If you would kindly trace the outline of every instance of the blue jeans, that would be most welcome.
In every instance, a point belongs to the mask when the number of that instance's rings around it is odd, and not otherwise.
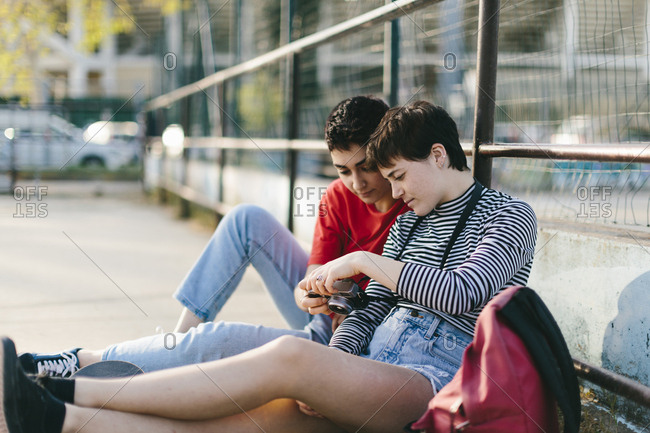
[[[472,340],[472,336],[457,328],[435,314],[427,313],[407,308],[399,307],[393,309],[380,325],[376,329],[372,339],[363,357],[408,368],[425,376],[431,382],[434,394],[451,380],[460,367],[464,350]]]
[[[314,339],[314,334],[307,329],[298,330],[275,328],[236,322],[229,322],[219,321],[203,323],[185,333],[172,333],[155,335],[113,345],[108,347],[103,354],[102,360],[118,360],[130,362],[138,366],[146,372],[211,361],[233,356],[258,347],[284,335],[290,335],[307,339]],[[324,316],[328,321],[331,328],[331,321],[328,316]],[[328,342],[319,341],[324,344]]]
[[[252,205],[238,205],[223,218],[201,255],[175,293],[175,298],[198,317],[207,322],[212,321],[238,286],[248,265],[252,264],[262,278],[265,286],[278,309],[292,329],[272,328],[234,322],[205,323],[185,334],[157,335],[114,345],[107,348],[103,356],[103,360],[121,360],[131,362],[149,371],[214,360],[240,353],[262,345],[282,335],[292,335],[327,344],[331,337],[331,318],[322,314],[313,316],[297,307],[292,290],[304,276],[307,268],[308,256],[288,229],[280,224],[271,214],[259,207]]]

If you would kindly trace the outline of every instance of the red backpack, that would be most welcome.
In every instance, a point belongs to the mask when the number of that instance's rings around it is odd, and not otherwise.
[[[478,317],[473,342],[465,349],[461,366],[451,382],[441,389],[430,402],[428,410],[419,420],[405,429],[430,433],[455,432],[478,433],[488,432],[559,433],[556,403],[564,414],[565,433],[578,431],[581,410],[578,385],[572,361],[565,342],[555,321],[539,296],[527,287],[513,287],[505,290],[488,303]]]

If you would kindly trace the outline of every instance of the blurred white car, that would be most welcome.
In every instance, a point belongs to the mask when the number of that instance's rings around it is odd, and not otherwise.
[[[74,165],[104,167],[111,170],[139,161],[140,147],[133,140],[127,143],[119,140],[110,140],[104,143],[84,138],[84,133],[78,128],[61,117],[42,110],[30,110],[0,109],[0,167],[10,168],[13,160],[17,169],[60,169]],[[104,128],[98,128],[100,134]]]

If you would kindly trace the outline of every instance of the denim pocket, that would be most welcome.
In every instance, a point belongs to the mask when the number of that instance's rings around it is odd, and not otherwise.
[[[434,333],[429,346],[429,353],[438,360],[442,361],[455,368],[459,368],[461,364],[463,354],[466,348],[472,340],[468,340],[467,335],[461,331],[458,331],[449,326],[438,326]]]

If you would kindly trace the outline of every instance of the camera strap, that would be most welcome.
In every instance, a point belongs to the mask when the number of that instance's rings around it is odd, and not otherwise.
[[[451,236],[438,268],[442,270],[450,253],[453,246],[464,227],[469,217],[473,211],[481,195],[484,188],[478,181],[475,181],[475,188],[469,201],[459,219]]]
[[[442,258],[439,267],[441,271],[445,264],[453,246],[464,227],[469,217],[473,211],[481,196],[482,192],[485,188],[482,184],[475,180],[475,187],[470,198],[461,215],[453,231]],[[411,228],[404,243],[401,248],[398,255],[393,259],[399,261],[403,254],[411,238],[415,231],[426,217],[427,216],[419,216]],[[389,297],[377,296],[368,296],[370,301],[375,301],[379,300],[388,301],[392,300],[396,306],[398,298],[397,294]]]

